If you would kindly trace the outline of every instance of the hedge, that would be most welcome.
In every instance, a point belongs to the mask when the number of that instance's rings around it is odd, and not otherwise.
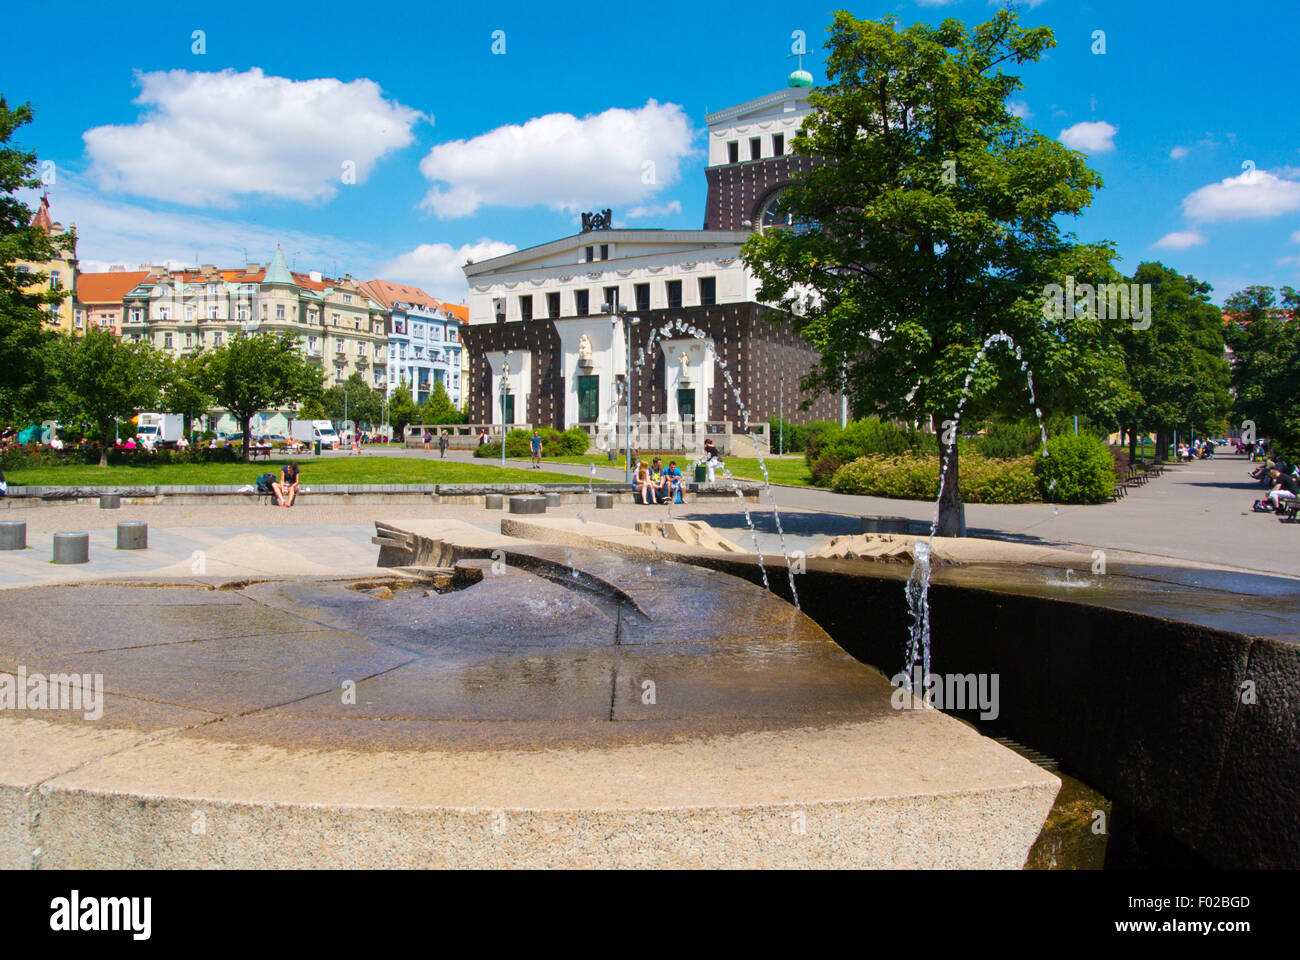
[[[937,454],[936,439],[920,430],[902,426],[873,417],[849,423],[844,429],[831,424],[810,438],[804,454],[815,484],[827,486],[841,466],[861,457],[933,454]]]
[[[115,447],[108,450],[108,464],[112,466],[125,465],[150,466],[203,463],[237,463],[242,448],[235,446],[223,446],[215,449],[204,447],[191,447],[179,449],[129,450]],[[87,444],[58,451],[46,446],[11,447],[0,451],[0,470],[16,470],[55,467],[75,464],[98,465],[100,461],[101,445]]]
[[[1082,433],[1059,435],[1048,441],[1048,456],[1036,458],[1034,471],[1042,498],[1050,502],[1093,504],[1105,502],[1112,496],[1114,490],[1116,462],[1108,447],[1096,437]]]
[[[834,475],[830,486],[839,493],[902,499],[934,500],[938,497],[940,461],[937,456],[862,456],[843,466]],[[1033,456],[1010,459],[990,459],[968,454],[959,459],[959,483],[962,502],[1014,504],[1038,501],[1039,497],[1033,467]]]
[[[561,432],[545,426],[537,430],[543,441],[542,456],[582,455],[587,452],[591,441],[588,435],[581,427],[573,427]],[[506,457],[522,459],[531,457],[531,431],[523,429],[509,431],[506,438]],[[475,448],[474,456],[484,458],[498,458],[502,455],[500,441],[493,441]]]

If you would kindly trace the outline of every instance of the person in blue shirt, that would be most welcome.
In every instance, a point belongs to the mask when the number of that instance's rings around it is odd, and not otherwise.
[[[682,494],[683,488],[683,474],[674,461],[670,461],[665,474],[666,483],[669,503],[684,503]]]
[[[543,443],[539,433],[535,430],[530,440],[532,468],[537,469],[541,469],[541,462]]]

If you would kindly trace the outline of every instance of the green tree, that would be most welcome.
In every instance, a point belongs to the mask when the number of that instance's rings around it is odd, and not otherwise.
[[[14,420],[30,416],[48,395],[47,349],[52,335],[45,324],[49,309],[64,298],[62,291],[48,291],[44,272],[19,272],[17,261],[45,262],[57,256],[54,239],[43,229],[30,226],[34,212],[16,198],[17,191],[41,185],[35,174],[37,154],[10,143],[16,130],[33,119],[30,104],[12,108],[0,96],[0,420]]]
[[[296,418],[302,420],[321,420],[328,419],[322,402],[318,399],[313,398],[308,400],[301,405],[297,411]]]
[[[260,334],[251,336],[240,333],[215,350],[198,355],[203,367],[202,381],[219,406],[224,407],[238,423],[244,437],[243,460],[248,462],[251,419],[259,412],[287,408],[320,396],[322,373],[320,367],[302,354],[297,339],[288,335]]]
[[[325,391],[321,401],[327,418],[341,422],[345,419],[369,429],[382,421],[383,409],[383,395],[368,385],[360,373],[354,371],[343,384],[334,384]]]
[[[1056,43],[1049,28],[1021,29],[1016,12],[1004,10],[973,29],[952,18],[935,28],[920,23],[900,30],[894,17],[864,22],[841,10],[831,24],[826,69],[829,85],[810,94],[813,110],[792,145],[795,153],[822,158],[781,200],[793,229],[766,230],[745,242],[742,257],[760,279],[759,298],[797,314],[796,324],[822,356],[804,389],[847,390],[857,417],[872,414],[935,424],[948,460],[937,532],[956,533],[959,497],[956,435],[942,425],[956,418],[968,369],[988,336],[1002,331],[1014,338],[1033,374],[1040,408],[1085,410],[1098,418],[1117,406],[1126,388],[1114,323],[1088,315],[1048,317],[1043,302],[1048,285],[1116,280],[1110,244],[1080,245],[1057,224],[1060,217],[1083,212],[1102,183],[1083,155],[1025,126],[1006,105],[1023,83],[1001,66],[1034,62]],[[1025,374],[1009,350],[999,345],[976,370],[962,416],[975,423],[996,412],[1029,406]]]
[[[1294,402],[1300,395],[1300,324],[1294,317],[1296,306],[1295,291],[1285,287],[1283,292],[1293,319],[1279,319],[1269,314],[1275,302],[1271,287],[1250,287],[1228,298],[1224,308],[1232,319],[1224,336],[1234,355],[1231,376],[1235,397],[1233,408],[1234,419],[1253,421],[1257,437],[1273,439],[1290,461],[1300,456],[1300,415]]]
[[[1229,367],[1224,355],[1224,326],[1220,309],[1210,302],[1211,285],[1154,262],[1140,264],[1132,283],[1151,286],[1152,324],[1146,328],[1121,331],[1120,340],[1125,350],[1128,378],[1134,393],[1119,414],[1119,422],[1130,434],[1130,455],[1135,456],[1137,434],[1150,432],[1157,437],[1157,455],[1163,457],[1167,437],[1177,430],[1193,430],[1199,433],[1222,430],[1231,405]]]
[[[394,390],[389,399],[389,421],[392,427],[394,437],[403,438],[405,429],[408,424],[420,422],[420,410],[413,400],[409,385],[404,379]]]
[[[430,424],[458,424],[464,422],[464,416],[452,402],[441,380],[436,380],[432,392],[421,409],[420,418],[423,423]]]
[[[185,431],[188,435],[193,430],[193,419],[207,415],[213,406],[213,399],[204,374],[204,363],[198,355],[167,359],[163,372],[163,384],[161,394],[161,405],[168,412],[183,414],[185,421]]]
[[[107,466],[107,451],[114,444],[116,423],[157,407],[165,363],[165,358],[148,344],[126,342],[113,333],[91,328],[84,337],[58,337],[52,342],[50,350],[54,375],[55,404],[61,420],[82,425],[102,442],[100,466]]]

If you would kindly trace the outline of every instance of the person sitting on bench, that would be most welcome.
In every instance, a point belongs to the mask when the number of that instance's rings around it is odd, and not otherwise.
[[[286,507],[292,507],[299,489],[299,469],[296,461],[291,461],[281,470],[281,480],[273,485],[273,490],[277,498],[278,505]]]

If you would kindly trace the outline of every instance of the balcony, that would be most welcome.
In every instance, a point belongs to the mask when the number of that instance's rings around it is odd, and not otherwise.
[[[368,367],[370,362],[368,357],[363,354],[356,357],[355,365],[359,368],[364,368]]]

